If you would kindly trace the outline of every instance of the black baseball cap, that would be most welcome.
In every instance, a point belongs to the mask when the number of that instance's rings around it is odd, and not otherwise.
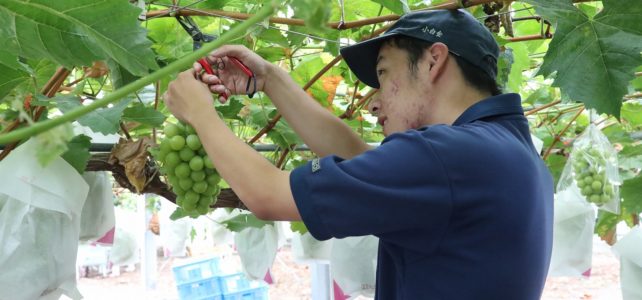
[[[372,87],[379,88],[379,84],[376,72],[376,63],[381,45],[389,38],[395,36],[406,36],[434,43],[441,42],[448,46],[451,53],[462,58],[481,69],[494,79],[497,74],[497,60],[499,53],[499,48],[493,36],[486,27],[479,22],[468,12],[462,9],[456,10],[436,10],[415,12],[404,15],[398,20],[382,36],[339,49],[341,54],[350,68],[359,80]]]

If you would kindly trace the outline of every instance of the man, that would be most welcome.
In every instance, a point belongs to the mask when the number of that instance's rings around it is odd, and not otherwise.
[[[368,109],[376,115],[386,137],[379,147],[372,149],[342,122],[307,96],[285,72],[240,46],[225,46],[211,53],[210,60],[238,58],[256,73],[257,89],[266,93],[289,123],[320,158],[291,172],[279,170],[230,132],[212,107],[210,93],[244,94],[248,77],[231,64],[217,76],[205,75],[201,79],[210,87],[210,91],[189,72],[182,73],[170,86],[165,99],[168,106],[177,117],[193,125],[217,169],[251,211],[260,218],[275,220],[303,220],[312,235],[320,240],[373,234],[380,239],[376,299],[488,299],[539,300],[545,281],[551,252],[553,190],[551,176],[533,146],[519,96],[515,94],[502,95],[495,83],[498,48],[491,34],[469,14],[463,11],[431,11],[405,15],[381,37],[342,49],[343,58],[362,82],[380,90]]]

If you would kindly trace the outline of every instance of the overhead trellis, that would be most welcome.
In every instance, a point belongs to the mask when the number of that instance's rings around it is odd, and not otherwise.
[[[507,87],[521,87],[522,71],[536,70],[549,77],[560,92],[540,87],[527,95],[524,103],[531,116],[540,116],[534,130],[547,131],[551,138],[545,142],[545,156],[549,162],[564,155],[564,142],[583,119],[582,110],[586,107],[621,118],[625,126],[637,127],[641,82],[634,79],[641,74],[642,28],[642,1],[603,0],[599,5],[583,4],[590,1],[553,0],[498,1],[482,0],[460,1],[433,1],[433,5],[427,6],[421,1],[407,1],[410,7],[404,7],[400,1],[370,0],[340,1],[346,5],[341,7],[334,1],[295,0],[273,7],[278,12],[271,17],[261,7],[268,7],[271,0],[240,7],[229,1],[156,1],[147,4],[145,13],[123,1],[44,1],[0,0],[0,42],[7,46],[0,53],[0,110],[13,111],[6,98],[25,100],[28,118],[2,117],[0,143],[5,145],[0,160],[21,141],[31,135],[78,118],[108,104],[128,97],[131,104],[116,114],[115,125],[103,127],[124,135],[131,140],[156,133],[157,125],[147,124],[157,110],[163,109],[158,100],[171,75],[211,49],[231,40],[248,45],[273,61],[285,62],[293,76],[310,95],[356,129],[373,135],[374,128],[364,130],[363,109],[376,91],[367,89],[350,75],[337,50],[339,46],[375,37],[387,29],[406,10],[467,8],[493,31],[503,49],[500,79]],[[238,116],[247,107],[249,118],[257,128],[244,132],[248,143],[254,144],[269,139],[278,143],[280,150],[275,153],[274,164],[284,168],[299,142],[278,112],[259,100],[260,105],[246,105],[240,97],[221,109],[228,120],[246,122]],[[221,37],[202,51],[192,55],[188,37],[175,25],[164,20],[178,15],[204,17],[199,21],[208,30],[218,30]],[[79,100],[91,100],[53,119],[41,120],[51,109],[55,109],[61,92],[75,94]],[[97,80],[86,74],[98,68],[90,67],[95,60],[106,60],[111,76],[106,96]],[[148,187],[142,191],[162,194],[169,199],[174,199],[150,161]],[[104,156],[95,155],[89,159],[87,170],[110,170],[118,177],[119,166],[109,164]],[[153,108],[140,99],[138,93],[149,84],[155,84]],[[340,84],[345,86],[346,104],[339,107],[331,105]],[[45,80],[36,77],[46,66],[35,63],[44,57],[55,64]],[[231,191],[225,191],[228,201],[220,201],[214,206],[237,207],[241,204]],[[617,123],[605,116],[602,124],[615,128]],[[218,20],[218,24],[205,24],[205,19]],[[141,28],[136,22],[137,18],[146,20]],[[51,36],[60,36],[56,43],[50,43]],[[117,180],[124,186],[128,186],[122,176]],[[96,78],[106,78],[104,73],[97,72]],[[632,143],[631,149],[638,149],[639,144]],[[304,46],[303,39],[312,40]],[[318,49],[314,53],[305,47]],[[31,127],[28,120],[36,121]],[[241,21],[251,19],[247,25]]]

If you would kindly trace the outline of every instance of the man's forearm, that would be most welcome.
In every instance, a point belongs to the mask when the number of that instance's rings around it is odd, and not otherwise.
[[[370,148],[362,139],[343,122],[316,102],[292,80],[289,74],[276,66],[272,66],[271,71],[264,90],[287,121],[313,152],[320,156],[335,154],[344,158],[350,158],[364,152]]]
[[[260,218],[274,220],[301,220],[292,197],[289,184],[289,172],[278,169],[257,152],[233,134],[221,119],[211,114],[216,113],[212,108],[212,112],[204,112],[192,123],[205,149],[217,170],[248,208]]]

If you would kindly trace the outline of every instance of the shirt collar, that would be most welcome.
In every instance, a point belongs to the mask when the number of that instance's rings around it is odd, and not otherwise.
[[[523,115],[523,110],[519,94],[509,93],[490,97],[472,105],[457,118],[453,125],[454,126],[465,124],[487,117],[511,114],[518,114]]]

